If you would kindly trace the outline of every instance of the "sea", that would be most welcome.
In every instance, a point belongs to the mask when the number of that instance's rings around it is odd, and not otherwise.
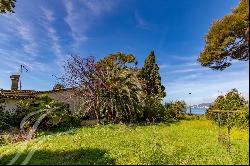
[[[206,110],[205,108],[191,108],[191,113],[193,114],[197,114],[202,115],[200,114],[205,114]],[[186,113],[189,113],[190,111],[189,107],[186,111]]]

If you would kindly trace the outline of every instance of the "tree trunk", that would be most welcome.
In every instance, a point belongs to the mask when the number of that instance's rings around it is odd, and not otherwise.
[[[249,27],[247,27],[247,29],[245,31],[244,37],[248,43],[249,39]]]
[[[230,129],[231,129],[229,125],[228,127],[228,151],[230,154],[231,150],[230,137]]]
[[[221,132],[221,123],[220,118],[220,114],[218,111],[218,123],[219,127],[218,138],[218,143],[221,144],[222,143]]]
[[[227,149],[229,153],[231,152],[230,147],[231,149],[230,140],[230,132],[231,126],[230,121],[229,117],[230,119],[229,112],[228,110],[228,116],[227,120],[228,124],[228,145]]]
[[[95,109],[95,113],[97,120],[98,125],[100,122],[100,116],[98,111],[96,110]]]

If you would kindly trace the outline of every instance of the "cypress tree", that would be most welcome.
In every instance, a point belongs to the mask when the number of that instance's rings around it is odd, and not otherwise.
[[[157,64],[156,63],[156,58],[154,52],[155,51],[151,51],[147,58],[146,58],[144,62],[144,66],[140,71],[139,76],[145,83],[145,91],[148,97],[152,95],[155,96],[162,98],[166,96],[165,89],[165,88],[161,83],[161,78],[159,72],[159,68]]]

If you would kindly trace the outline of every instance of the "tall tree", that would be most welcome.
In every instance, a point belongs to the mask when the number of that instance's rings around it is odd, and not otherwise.
[[[246,106],[247,107],[248,103],[244,97],[239,93],[237,89],[233,89],[226,94],[227,95],[222,96],[222,95],[217,97],[217,98],[208,109],[207,114],[207,116],[211,119],[215,121],[218,121],[217,115],[210,111],[213,110],[232,110],[230,111],[237,110],[244,110]],[[228,118],[227,112],[220,112],[221,116],[220,118],[221,122],[220,122],[222,125],[226,123]],[[234,121],[238,120],[237,121],[241,122],[243,118],[248,119],[248,112],[250,111],[246,110],[248,111],[243,111],[243,113],[245,116],[246,117],[241,117],[239,118],[238,117],[233,114],[231,116],[236,116],[234,117],[232,118],[238,118]]]
[[[151,51],[147,58],[145,59],[144,66],[140,71],[139,76],[143,81],[145,81],[146,86],[145,89],[147,95],[150,96],[150,95],[157,96],[161,98],[165,97],[166,95],[165,90],[164,92],[165,88],[161,83],[161,78],[159,72],[159,68],[156,62],[156,58],[154,52],[155,51]]]
[[[14,13],[14,11],[16,0],[0,0],[0,13],[5,13],[9,12]]]
[[[215,21],[210,28],[205,38],[205,46],[198,59],[202,66],[203,66],[218,70],[222,70],[230,66],[232,60],[238,60],[249,61],[249,48],[248,44],[249,40],[249,4],[248,0],[241,0],[238,6],[232,10],[231,14],[226,15],[221,19]]]
[[[137,77],[137,68],[134,67],[136,62],[135,57],[131,54],[127,55],[123,53],[114,53],[116,54],[111,54],[97,62],[93,57],[83,58],[79,56],[73,56],[66,62],[65,66],[65,73],[62,78],[65,87],[71,87],[73,92],[73,96],[79,100],[80,100],[81,106],[83,108],[84,114],[94,114],[97,120],[99,121],[104,118],[110,122],[115,122],[124,121],[129,122],[136,121],[138,116],[142,116],[142,110],[140,106],[140,101],[144,98],[143,95],[142,86],[140,81]]]

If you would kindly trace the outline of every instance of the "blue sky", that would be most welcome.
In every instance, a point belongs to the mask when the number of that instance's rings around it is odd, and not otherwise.
[[[219,93],[224,93],[233,88],[237,88],[245,97],[248,97],[249,85],[249,62],[244,62],[234,61],[231,67],[223,71],[216,71],[202,67],[198,64],[196,60],[204,45],[204,36],[213,21],[220,18],[225,14],[229,13],[231,8],[237,6],[239,0],[73,0],[24,0],[26,1],[17,0],[15,14],[8,14],[0,15],[0,88],[9,89],[11,83],[9,77],[12,73],[18,72],[20,64],[25,64],[29,71],[22,75],[23,89],[46,90],[50,90],[57,81],[52,75],[60,75],[63,71],[62,66],[63,62],[71,53],[83,56],[93,55],[99,59],[111,53],[120,51],[126,53],[132,53],[138,58],[139,66],[143,65],[144,60],[150,51],[154,50],[157,57],[157,61],[159,66],[163,84],[165,85],[167,94],[165,101],[174,100],[184,100],[188,103],[196,104],[204,102],[211,102]],[[188,95],[189,91],[193,94]]]

